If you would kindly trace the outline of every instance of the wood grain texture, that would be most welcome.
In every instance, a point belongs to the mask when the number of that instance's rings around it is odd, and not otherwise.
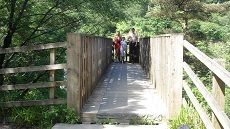
[[[211,107],[212,111],[213,111],[223,127],[227,129],[230,128],[230,121],[227,115],[222,111],[220,106],[218,104],[214,98],[209,92],[204,85],[199,79],[189,66],[185,61],[183,64],[183,67],[185,71],[189,76],[193,82],[205,99],[210,107]]]
[[[53,70],[64,69],[66,68],[66,64],[53,64],[55,65],[50,65],[36,66],[22,67],[12,68],[8,68],[0,69],[0,74],[7,74],[14,73],[29,72],[40,71]]]
[[[225,68],[209,57],[202,52],[197,48],[195,47],[187,41],[185,39],[183,43],[185,48],[187,49],[196,57],[205,65],[214,73],[229,87],[230,87],[230,72],[225,69]]]
[[[58,42],[56,43],[42,44],[38,45],[24,46],[20,47],[4,48],[5,49],[0,48],[0,54],[13,53],[20,52],[24,52],[38,50],[43,50],[47,49],[58,48],[63,47],[64,49],[67,45],[67,43],[65,42]]]

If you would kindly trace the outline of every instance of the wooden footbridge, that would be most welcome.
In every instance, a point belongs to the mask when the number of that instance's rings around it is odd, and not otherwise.
[[[48,71],[50,76],[49,81],[45,82],[24,84],[6,85],[0,86],[1,93],[6,91],[39,88],[49,88],[49,99],[43,100],[15,101],[2,102],[1,105],[5,108],[20,106],[45,105],[56,104],[67,104],[68,107],[73,108],[76,113],[81,116],[83,121],[88,122],[94,122],[102,118],[111,118],[119,120],[119,122],[129,121],[131,117],[136,116],[148,115],[162,119],[170,119],[177,115],[183,105],[182,91],[186,94],[199,114],[207,129],[213,129],[221,126],[226,129],[230,129],[230,120],[224,112],[224,88],[230,86],[230,73],[221,65],[207,56],[183,38],[183,34],[170,34],[162,35],[151,38],[144,38],[140,39],[140,51],[139,64],[121,64],[112,62],[112,40],[107,38],[90,36],[71,33],[67,35],[67,42],[54,43],[39,45],[0,49],[0,54],[13,53],[50,49],[50,64],[39,66],[35,66],[12,68],[8,68],[0,69],[0,74],[6,74],[26,72],[43,71]],[[213,72],[213,90],[211,94],[204,85],[183,58],[183,52],[189,52],[199,60]],[[212,121],[207,115],[192,92],[186,81],[182,79],[188,76],[208,103],[213,112]],[[67,58],[67,63],[61,64],[55,64],[55,48],[66,48]],[[55,88],[60,86],[67,86],[67,98],[55,98]],[[64,69],[67,73],[67,79],[62,81],[55,81],[55,70]]]

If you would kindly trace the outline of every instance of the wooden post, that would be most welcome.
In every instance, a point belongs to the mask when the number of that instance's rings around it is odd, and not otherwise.
[[[212,86],[212,92],[214,97],[216,101],[219,105],[222,108],[220,109],[224,111],[225,99],[225,83],[217,76],[213,73]],[[212,113],[212,121],[213,125],[215,128],[216,129],[223,129],[223,127],[222,127],[214,113]],[[224,67],[225,65],[225,64],[224,60],[219,59],[215,59],[215,61]]]
[[[92,42],[92,37],[88,37],[87,43],[88,45],[87,52],[88,50],[88,65],[87,63],[88,67],[87,65],[88,69],[87,78],[89,88],[88,91],[88,98],[90,96],[93,90],[92,81],[92,53],[93,55],[92,50],[92,44],[91,40]]]
[[[171,50],[170,54],[171,58],[169,64],[170,64],[169,69],[170,75],[170,85],[168,91],[169,92],[167,97],[168,105],[168,115],[169,119],[170,119],[177,115],[179,112],[181,108],[182,104],[182,86],[183,68],[182,66],[183,62],[183,35],[181,34],[172,34],[171,37]]]
[[[96,58],[95,54],[96,56],[96,51],[97,49],[96,48],[95,37],[92,37],[91,43],[92,47],[92,60],[91,58],[92,62],[92,85],[95,86],[96,84]]]
[[[156,39],[154,38],[150,38],[150,52],[151,50],[150,54],[151,58],[150,56],[151,71],[150,74],[152,77],[151,78],[153,86],[153,88],[156,88],[156,71],[155,73],[156,69],[156,60],[155,62],[156,59],[155,54],[156,56],[155,51],[156,51],[155,42]]]
[[[167,78],[166,80],[167,76],[167,72],[166,70],[167,66],[166,62],[167,62],[166,60],[168,56],[167,54],[166,56],[166,44],[167,46],[166,42],[167,44],[166,40],[167,42],[166,38],[167,39],[164,35],[164,37],[162,37],[162,42],[161,40],[162,45],[161,52],[162,50],[161,63],[162,68],[161,66],[162,71],[161,69],[162,75],[161,73],[162,77],[162,90],[163,88],[162,93],[164,94],[162,94],[164,99],[163,100],[166,104],[167,100]]]
[[[166,53],[166,58],[165,56],[166,60],[165,65],[166,72],[166,76],[164,82],[165,80],[165,85],[166,89],[165,92],[166,100],[165,104],[167,108],[169,104],[169,102],[168,97],[170,92],[169,91],[171,87],[171,75],[170,71],[171,67],[171,56],[170,56],[172,51],[171,50],[171,40],[170,36],[166,36],[165,39],[166,37],[166,45],[165,47],[166,51],[165,49]]]
[[[68,40],[67,47],[67,105],[69,108],[73,108],[76,114],[77,113],[79,115],[81,111],[81,78],[82,74],[80,69],[82,61],[81,58],[82,58],[81,47],[81,36],[80,34],[68,33],[67,36],[67,42]]]
[[[160,45],[159,46],[160,42],[159,44],[160,41],[158,36],[155,41],[154,46],[156,48],[155,51],[156,49],[154,56],[155,54],[155,62],[156,62],[155,66],[155,70],[156,84],[156,88],[160,96],[161,97],[162,97],[161,90],[159,83],[160,78],[159,69],[160,69],[159,66],[160,58],[159,60],[160,56],[159,52],[160,54],[159,50],[160,51],[159,49],[161,48],[159,47]]]
[[[88,55],[87,50],[87,36],[83,35],[85,36],[80,37],[82,38],[81,42],[82,50],[82,66],[81,70],[82,74],[82,79],[81,77],[82,81],[82,88],[81,86],[82,90],[81,88],[82,98],[82,102],[81,106],[83,107],[83,104],[86,102],[87,98],[87,87],[88,89],[87,84],[87,80],[86,82],[87,74],[87,64],[86,66],[87,62],[87,53]]]
[[[54,49],[50,49],[50,65],[56,64],[55,63],[55,49],[53,48]],[[49,97],[50,99],[54,99],[55,93],[55,84],[53,83],[51,85],[51,87],[49,91]],[[49,70],[49,78],[50,82],[52,82],[56,81],[55,80],[55,70],[51,70],[50,72]]]

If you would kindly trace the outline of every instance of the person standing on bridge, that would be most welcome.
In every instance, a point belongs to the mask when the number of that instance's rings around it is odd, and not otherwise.
[[[115,59],[119,61],[117,62],[120,62],[120,54],[121,40],[122,40],[120,32],[118,31],[114,38],[113,39],[115,51]]]
[[[121,45],[120,49],[121,61],[123,63],[124,63],[127,49],[127,44],[125,40],[125,37],[122,37]],[[127,57],[126,60],[127,62]]]
[[[136,33],[134,28],[132,28],[129,33],[127,39],[129,42],[129,50],[130,62],[134,63],[135,58],[137,53],[137,49],[136,51],[138,41],[138,37]]]

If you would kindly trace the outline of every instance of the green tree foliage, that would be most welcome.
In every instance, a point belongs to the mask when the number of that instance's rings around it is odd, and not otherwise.
[[[203,3],[199,0],[152,0],[151,4],[150,5],[150,11],[148,15],[158,17],[164,18],[168,18],[179,23],[180,23],[183,28],[183,32],[186,33],[187,33],[188,27],[187,29],[188,25],[189,19],[205,19],[207,14],[204,12],[203,7]]]
[[[169,19],[170,23],[177,22],[182,27],[185,34],[187,40],[192,43],[202,51],[212,58],[223,58],[226,62],[226,69],[230,71],[230,59],[229,57],[230,53],[229,49],[230,41],[229,37],[230,32],[229,27],[230,23],[229,22],[230,17],[229,16],[230,3],[229,0],[152,0],[149,6],[149,11],[146,15],[153,18]],[[209,69],[202,64],[202,63],[189,53],[186,52],[184,58],[191,66],[195,71],[205,85],[210,91],[211,87],[211,79],[212,75]],[[208,113],[212,113],[206,102],[192,85],[194,94],[196,95],[200,102],[207,111]],[[225,110],[229,117],[229,109],[230,111],[229,103],[230,97],[226,94],[226,98]],[[226,93],[229,93],[230,88],[226,88]]]
[[[138,35],[141,37],[150,36],[150,37],[155,35],[160,34],[176,32],[181,32],[182,28],[178,24],[177,22],[173,21],[169,18],[155,17],[151,17],[153,16],[149,15],[150,7],[150,1],[146,0],[144,0],[137,2],[135,4],[135,2],[129,7],[125,9],[125,13],[127,14],[127,17],[123,20],[117,23],[117,30],[121,31],[122,32],[124,36],[129,32],[130,28],[134,28],[133,27],[137,30]]]
[[[0,0],[0,48],[4,48],[36,44],[42,44],[52,42],[66,41],[66,34],[69,32],[78,32],[106,36],[116,29],[116,22],[126,18],[126,14],[123,9],[124,9],[137,0],[132,0],[128,1],[124,0],[53,0],[43,0],[39,1],[35,0]],[[39,52],[36,51],[23,53],[5,54],[0,54],[0,68],[35,66],[49,64],[49,51],[47,50]],[[20,84],[41,82],[48,81],[49,75],[47,72],[31,72],[29,73],[20,73],[16,74],[0,75],[0,86],[3,84]],[[48,98],[48,89],[34,89],[32,90],[21,90],[5,92],[0,92],[0,102],[23,100],[46,99]],[[33,108],[24,108],[20,110],[6,109],[1,108],[0,119],[4,116],[16,117],[17,114],[22,115],[15,118],[15,123],[31,123],[28,125],[33,125],[34,120],[38,120],[37,112]],[[65,49],[59,49],[55,52],[57,53],[56,60],[57,63],[65,63]],[[64,71],[57,71],[55,74],[55,81],[64,80]],[[65,98],[66,96],[65,89],[56,88],[57,97]],[[59,111],[61,112],[61,108],[58,108],[58,111],[50,115],[55,115],[55,119],[61,118]],[[48,122],[53,121],[52,116],[47,119],[43,122]],[[39,108],[40,112],[47,107]],[[52,111],[49,107],[46,112]],[[42,120],[46,114],[42,114]],[[52,122],[53,125],[56,122]]]
[[[64,41],[66,40],[66,33],[71,32],[77,32],[90,34],[110,37],[118,29],[124,36],[132,27],[136,28],[138,33],[141,37],[157,35],[158,34],[184,32],[188,40],[208,55],[217,58],[224,58],[226,61],[226,68],[230,71],[230,19],[230,4],[229,0],[39,0],[0,0],[0,48],[6,48],[10,47]],[[76,121],[72,116],[71,111],[67,118],[59,119],[60,115],[68,112],[66,108],[61,107],[42,107],[18,108],[6,110],[0,107],[0,118],[4,115],[11,115],[15,123],[26,123],[29,125],[40,124],[43,128],[46,124],[50,126],[56,122]],[[5,54],[0,54],[0,68],[33,66],[40,65],[44,65],[49,63],[49,51],[36,52]],[[24,73],[5,75],[0,75],[0,85],[5,84],[31,83],[48,81],[49,74],[46,72],[33,72],[29,73]],[[43,99],[48,99],[48,89],[35,89],[33,90],[22,90],[6,92],[0,92],[0,101]],[[195,59],[195,57],[185,58],[192,66],[202,79],[201,79],[207,86],[211,86],[211,74],[203,64]],[[65,49],[58,49],[56,62],[61,63],[65,63]],[[35,115],[37,110],[45,112],[40,116],[44,123],[39,122],[33,123],[38,119]],[[64,71],[57,71],[55,80],[64,80]],[[56,97],[66,97],[65,90],[58,88]],[[230,96],[227,94],[226,101],[226,110],[229,116],[230,108]],[[229,88],[226,92],[229,93]]]
[[[128,1],[122,0],[117,1],[97,0],[69,0],[65,1],[61,0],[49,0],[45,1],[27,0],[0,0],[1,5],[0,12],[2,14],[4,14],[0,16],[0,33],[1,39],[0,44],[1,48],[5,48],[9,47],[43,43],[59,41],[65,41],[66,33],[75,31],[97,35],[106,35],[112,31],[114,31],[116,26],[115,22],[120,20],[124,18],[126,14],[119,8],[126,8],[124,7],[135,0]],[[27,53],[23,54],[19,53],[9,54],[0,54],[0,68],[15,67],[33,65],[39,65],[44,64],[49,61],[45,59],[36,58],[36,56],[41,55],[44,57],[47,57],[48,52],[37,53],[33,52],[34,53]],[[9,83],[9,81],[14,79],[9,79],[5,76],[0,75],[0,84]]]

